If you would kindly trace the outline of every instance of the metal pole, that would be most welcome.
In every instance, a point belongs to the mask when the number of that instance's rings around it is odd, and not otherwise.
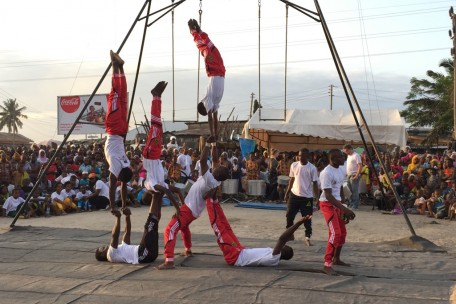
[[[132,98],[130,102],[130,106],[127,121],[127,125],[129,125],[131,115],[135,96],[136,92],[137,83],[138,81],[140,68],[141,66],[142,58],[147,30],[148,26],[147,26],[149,18],[150,8],[151,10],[151,4],[152,0],[147,0],[148,2],[147,16],[146,19],[144,26],[143,34],[138,61],[133,88],[132,94]]]
[[[345,92],[356,123],[362,140],[365,146],[366,150],[369,156],[366,142],[363,135],[361,128],[365,128],[367,132],[373,148],[378,158],[379,164],[386,174],[389,184],[394,185],[388,173],[389,172],[380,156],[377,146],[372,135],[362,112],[355,95],[344,69],[341,61],[336,49],[323,15],[319,5],[318,0],[314,0],[316,7],[320,17],[322,26],[327,40],[330,45],[330,49],[333,56],[333,58],[336,62],[336,67],[338,71]],[[397,202],[401,208],[404,217],[412,235],[416,236],[414,229],[409,219],[405,209],[395,188],[392,186],[392,190]],[[349,87],[350,94],[357,109],[360,117],[363,124],[359,125],[355,112],[347,91],[346,85]]]
[[[91,95],[76,119],[69,131],[68,131],[59,147],[51,157],[44,170],[38,175],[37,181],[40,181],[49,168],[53,162],[56,156],[62,149],[62,148],[66,143],[71,134],[78,123],[80,119],[87,109],[94,96],[98,90],[111,68],[112,63],[110,62],[104,73],[95,88]],[[137,23],[147,4],[151,0],[146,0],[125,37],[118,49],[116,53],[120,53],[120,52],[128,39],[130,35]],[[33,193],[34,193],[40,183],[36,182],[26,199],[24,203],[19,210],[10,225],[10,227],[14,227],[15,223],[23,209],[29,202]]]
[[[453,116],[454,120],[453,127],[453,132],[452,136],[453,140],[456,140],[456,62],[455,58],[456,58],[455,54],[456,50],[456,40],[455,36],[456,28],[456,16],[454,13],[453,7],[451,6],[449,11],[449,15],[452,21],[452,29],[450,32],[450,36],[453,41],[453,47],[451,50],[451,54],[453,58],[453,90]]]

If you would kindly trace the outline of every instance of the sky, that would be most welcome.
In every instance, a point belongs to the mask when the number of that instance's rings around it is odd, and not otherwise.
[[[76,1],[41,0],[37,1],[0,1],[2,40],[0,47],[0,104],[7,99],[15,98],[20,106],[28,107],[25,113],[28,117],[19,133],[37,142],[49,139],[63,140],[63,136],[57,134],[57,96],[91,94],[108,66],[110,49],[118,50],[145,1],[138,0],[82,0]],[[202,30],[207,32],[222,55],[226,68],[225,89],[219,112],[224,121],[234,108],[232,117],[244,121],[249,117],[251,94],[260,99],[263,107],[283,110],[286,99],[287,109],[330,109],[329,85],[333,85],[333,109],[348,109],[349,105],[345,97],[320,24],[292,8],[288,12],[288,28],[285,4],[278,0],[261,1],[261,18],[258,18],[259,2],[252,0],[202,0]],[[450,57],[450,49],[453,43],[448,34],[452,24],[447,11],[454,1],[396,0],[373,1],[361,0],[325,0],[319,2],[339,54],[362,110],[389,108],[401,109],[409,91],[411,77],[425,78],[427,70],[445,72],[438,67],[440,60]],[[169,81],[168,87],[163,95],[162,116],[164,120],[196,120],[196,98],[204,96],[208,80],[201,62],[198,90],[198,54],[187,25],[189,18],[199,19],[199,0],[187,0],[174,11],[174,83],[172,52],[172,20],[170,12],[148,28],[133,109],[134,116],[139,120],[149,113],[151,97],[150,91],[159,80]],[[139,21],[119,54],[126,61],[125,68],[130,95],[133,86],[145,21]],[[293,3],[316,12],[314,0],[297,0]],[[151,11],[156,11],[172,3],[168,0],[153,0]],[[107,93],[110,89],[110,77],[106,77],[97,93]],[[81,134],[69,138],[85,138]],[[151,16],[151,21],[161,14]],[[287,66],[285,87],[285,62]]]

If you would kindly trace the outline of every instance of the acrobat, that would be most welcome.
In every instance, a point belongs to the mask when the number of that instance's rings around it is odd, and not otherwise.
[[[189,225],[202,214],[206,206],[205,197],[210,193],[218,188],[222,181],[226,180],[229,176],[229,172],[227,168],[222,166],[215,167],[215,163],[218,158],[212,155],[212,174],[210,171],[207,162],[211,144],[215,142],[215,138],[211,135],[207,140],[206,144],[200,156],[201,170],[202,174],[192,186],[189,192],[185,198],[185,204],[180,208],[180,212],[178,216],[171,219],[164,232],[164,239],[165,249],[164,247],[165,262],[157,268],[161,270],[174,268],[174,251],[177,234],[180,230],[184,243],[186,257],[192,255],[191,247],[192,245],[191,238],[191,233],[189,229]],[[212,146],[214,154],[216,147]]]
[[[119,55],[110,50],[110,54],[113,72],[112,77],[112,86],[110,94],[108,96],[108,108],[105,121],[106,131],[108,133],[105,145],[105,154],[109,167],[110,174],[109,177],[109,194],[110,206],[113,211],[117,208],[115,201],[115,193],[118,179],[121,183],[121,194],[122,208],[126,208],[127,184],[132,179],[132,171],[130,167],[130,162],[125,152],[124,142],[128,129],[127,116],[128,112],[127,95],[127,87],[126,80],[123,68],[124,62]]]
[[[217,238],[217,242],[224,256],[225,261],[232,266],[278,266],[281,260],[289,260],[293,257],[294,253],[292,248],[286,244],[291,238],[296,230],[304,223],[311,220],[311,214],[303,217],[285,231],[279,238],[274,248],[247,248],[241,245],[231,228],[229,223],[220,204],[216,198],[208,197],[206,200],[208,214],[211,225]]]
[[[146,169],[147,173],[146,179],[144,184],[147,190],[149,190],[161,202],[163,195],[167,195],[167,196],[173,204],[177,211],[179,211],[179,202],[177,202],[173,193],[175,193],[179,198],[181,203],[184,204],[184,197],[179,189],[171,185],[166,184],[165,182],[163,165],[160,159],[162,148],[162,141],[163,133],[161,117],[161,107],[162,103],[161,96],[165,89],[168,83],[164,81],[160,81],[151,91],[153,97],[151,107],[150,129],[149,131],[147,140],[142,152],[143,160],[143,167]]]
[[[115,209],[110,212],[116,217],[116,221],[112,230],[112,236],[110,245],[103,246],[96,249],[95,256],[98,261],[107,261],[115,263],[127,263],[131,264],[148,263],[155,261],[158,255],[158,225],[160,220],[162,201],[157,197],[152,197],[149,191],[143,195],[143,201],[151,202],[148,216],[144,228],[143,236],[139,245],[130,245],[131,226],[131,222],[130,218],[131,212],[129,208],[126,208],[122,211],[125,216],[125,231],[122,239],[122,243],[119,246],[119,239],[121,226],[120,221],[122,214],[119,210]]]
[[[198,105],[198,113],[206,117],[207,114],[210,130],[210,134],[217,138],[219,130],[218,129],[218,110],[220,102],[223,96],[224,88],[225,69],[222,58],[219,51],[211,41],[206,33],[202,31],[198,23],[195,19],[189,19],[188,25],[197,47],[203,57],[204,57],[206,72],[209,79],[206,95]]]

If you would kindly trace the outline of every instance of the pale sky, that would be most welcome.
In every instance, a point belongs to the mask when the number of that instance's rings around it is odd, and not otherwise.
[[[75,1],[41,0],[37,1],[0,1],[2,40],[0,47],[0,102],[10,98],[16,98],[20,106],[26,106],[28,117],[20,133],[36,141],[52,138],[62,140],[63,136],[57,134],[57,96],[91,94],[109,63],[109,50],[119,47],[144,2],[139,0],[83,0]],[[377,1],[357,0],[321,0],[320,4],[344,66],[363,110],[383,108],[403,109],[403,102],[410,88],[410,78],[415,77],[422,78],[429,69],[439,71],[438,64],[442,59],[450,57],[451,40],[447,34],[452,25],[447,11],[454,1],[394,0]],[[285,34],[286,30],[285,5],[278,0],[262,0],[261,32],[258,28],[258,0],[202,0],[202,28],[220,50],[227,70],[224,95],[219,112],[224,120],[235,106],[234,114],[239,120],[248,118],[251,92],[258,96],[258,36],[261,35],[261,100],[264,107],[284,109]],[[315,109],[330,108],[329,85],[335,85],[333,108],[349,108],[345,98],[320,24],[290,7],[288,21],[288,45],[287,108]],[[148,28],[143,59],[133,109],[137,119],[144,117],[141,99],[148,115],[151,101],[150,89],[160,80],[168,81],[169,85],[163,97],[162,117],[166,120],[173,120],[172,96],[171,13]],[[188,18],[198,19],[199,0],[188,0],[175,9],[175,120],[195,120],[197,95],[197,51],[187,27]],[[132,90],[144,24],[138,23],[121,53],[126,62],[125,68],[130,94]],[[200,80],[200,99],[204,96],[207,78],[202,64]],[[172,3],[168,0],[152,0],[152,12]],[[296,4],[316,12],[313,0],[295,0]],[[110,77],[106,78],[98,93],[108,93],[110,88]]]

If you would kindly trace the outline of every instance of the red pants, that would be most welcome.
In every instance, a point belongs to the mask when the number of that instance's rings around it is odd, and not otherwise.
[[[192,246],[191,237],[191,233],[188,226],[196,219],[192,214],[191,210],[189,209],[187,205],[183,205],[180,209],[180,213],[177,218],[173,217],[168,224],[164,232],[164,246],[165,244],[164,253],[166,262],[174,260],[174,251],[176,240],[177,233],[180,231],[183,239],[185,250],[189,250]]]
[[[218,201],[214,203],[212,199],[208,198],[206,201],[206,205],[210,222],[215,234],[217,238],[217,242],[224,256],[226,262],[230,265],[234,265],[237,260],[239,255],[243,248],[232,230],[228,221]]]
[[[331,203],[320,201],[320,208],[327,224],[329,233],[324,262],[324,267],[332,267],[332,264],[336,249],[343,246],[345,242],[346,235],[346,231],[345,222],[340,217],[342,213],[340,209],[335,207]]]
[[[111,91],[107,98],[108,104],[108,108],[106,114],[106,119],[105,124],[106,128],[106,132],[111,135],[125,135],[128,131],[127,117],[128,113],[128,107],[127,86],[125,76],[124,74],[112,74],[112,86]]]

